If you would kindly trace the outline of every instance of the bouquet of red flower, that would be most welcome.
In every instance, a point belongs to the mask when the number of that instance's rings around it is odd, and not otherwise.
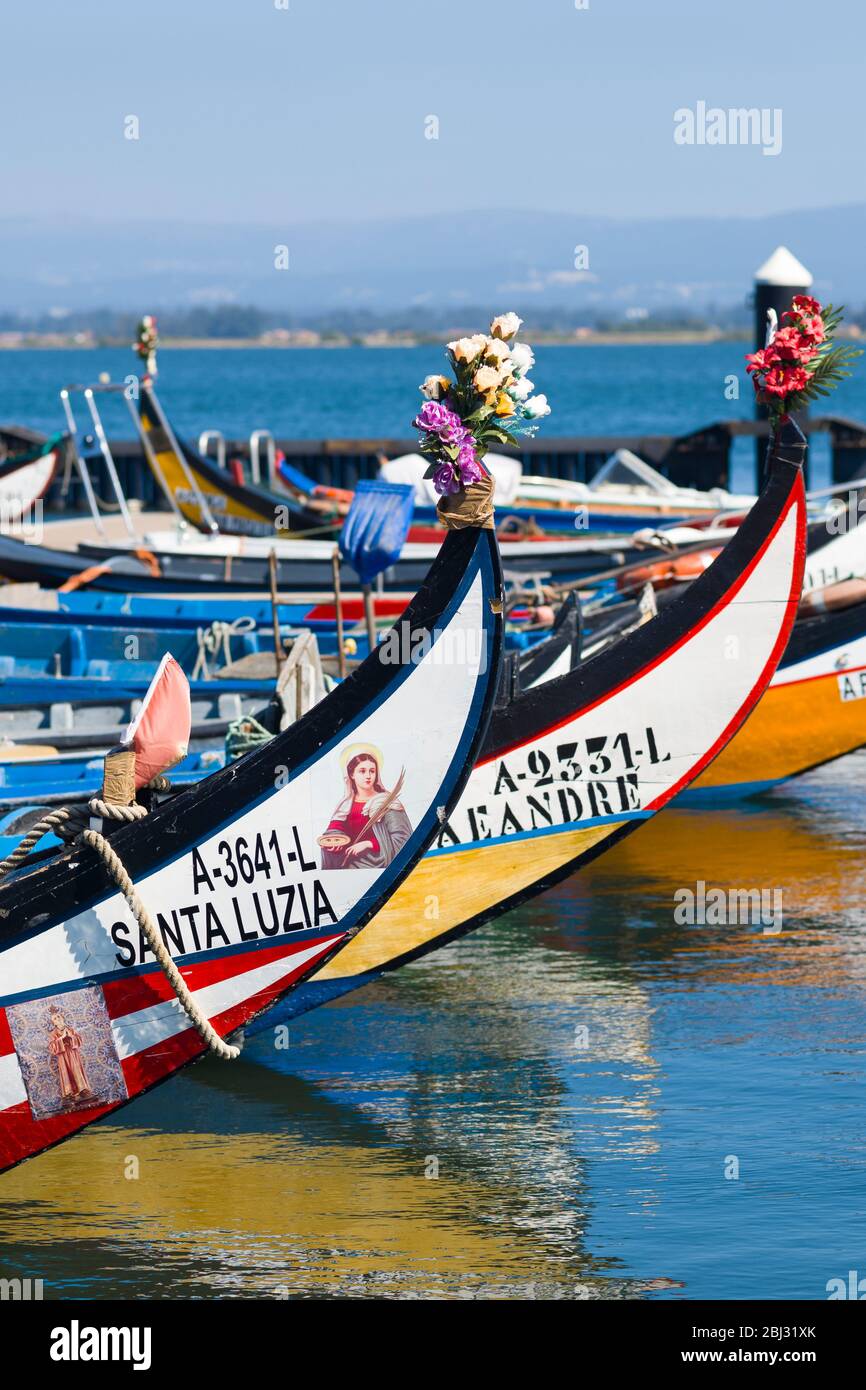
[[[159,342],[155,316],[146,315],[139,322],[136,341],[132,346],[144,364],[147,375],[156,376],[156,352]]]
[[[790,413],[820,396],[828,396],[842,379],[851,375],[846,366],[862,353],[851,347],[834,345],[834,334],[842,320],[843,311],[830,305],[823,307],[817,299],[806,295],[796,295],[791,308],[782,315],[782,326],[764,348],[747,356],[747,371],[751,375],[758,401],[766,405],[774,430],[786,420]]]

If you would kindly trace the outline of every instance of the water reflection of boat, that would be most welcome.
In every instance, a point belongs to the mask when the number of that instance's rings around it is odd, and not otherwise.
[[[568,908],[554,896],[552,910],[569,911],[582,923],[581,943],[597,957],[640,975],[647,960],[691,991],[724,982],[780,985],[847,991],[866,979],[866,822],[857,800],[862,774],[862,755],[850,759],[843,779],[835,769],[809,775],[798,788],[798,795],[765,797],[757,804],[703,812],[697,824],[694,813],[671,808],[640,835],[618,846],[568,884]],[[779,906],[778,918],[768,925],[741,910],[720,923],[676,921],[677,894],[703,881],[707,890],[721,890],[729,903],[744,904],[743,891],[764,892],[766,907]],[[574,940],[559,943],[561,949],[575,950]]]
[[[266,1064],[204,1065],[178,1079],[171,1106],[159,1092],[141,1099],[133,1129],[119,1120],[6,1176],[0,1234],[4,1239],[4,1274],[38,1267],[50,1286],[74,1265],[76,1294],[112,1293],[121,1282],[128,1296],[225,1296],[640,1297],[671,1284],[671,1279],[630,1278],[610,1256],[588,1254],[584,1237],[594,1205],[580,1143],[594,1123],[618,1153],[651,1154],[655,1079],[649,1048],[649,1016],[642,990],[601,971],[562,998],[558,952],[532,950],[524,938],[526,964],[500,1007],[488,1008],[501,979],[498,961],[481,949],[467,970],[449,974],[449,1009],[441,1009],[442,972],[422,964],[413,972],[414,994],[407,1006],[383,982],[373,1009],[346,1000],[304,1022],[305,1039],[284,1053],[267,1048]],[[571,1071],[588,1077],[594,1115],[580,1120]],[[591,1020],[596,1044],[590,1054],[573,1046],[574,1016]],[[536,1028],[538,999],[545,1002],[546,1027]]]

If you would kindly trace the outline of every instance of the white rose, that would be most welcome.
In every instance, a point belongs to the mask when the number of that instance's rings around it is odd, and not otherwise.
[[[437,374],[427,376],[419,388],[421,392],[428,400],[435,401],[441,400],[444,395],[447,388],[447,379]]]
[[[473,381],[476,390],[481,394],[485,394],[489,391],[499,387],[508,374],[497,367],[489,366],[483,366],[476,372]]]
[[[534,354],[529,344],[515,343],[511,346],[510,353],[515,373],[523,374],[531,369],[535,361]]]
[[[517,401],[526,401],[533,392],[535,388],[533,383],[526,377],[522,377],[515,381],[509,389],[509,394]]]
[[[537,419],[542,418],[550,413],[550,408],[545,394],[541,394],[531,397],[526,401],[523,408],[526,416],[530,418]]]
[[[462,361],[471,362],[478,356],[486,345],[487,340],[485,335],[476,335],[469,337],[465,337],[447,344],[448,349],[455,361]]]
[[[500,339],[491,338],[486,340],[485,360],[501,366],[508,362],[510,366],[510,351],[508,345]]]
[[[515,336],[523,321],[513,311],[499,316],[492,320],[490,331],[493,338],[506,339]]]

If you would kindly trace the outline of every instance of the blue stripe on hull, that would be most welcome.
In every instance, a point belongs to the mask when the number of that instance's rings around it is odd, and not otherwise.
[[[383,970],[373,970],[362,973],[318,981],[314,978],[300,983],[276,1005],[271,1008],[260,1018],[253,1021],[245,1030],[246,1037],[253,1037],[266,1033],[287,1022],[368,984],[381,977]]]
[[[757,795],[782,785],[791,778],[781,778],[753,782],[732,784],[716,787],[686,789],[678,795],[671,804],[679,808],[702,809]]]

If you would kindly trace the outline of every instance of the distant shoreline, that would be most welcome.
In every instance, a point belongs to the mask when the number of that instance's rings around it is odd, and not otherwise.
[[[372,340],[363,336],[348,336],[326,341],[273,341],[254,338],[167,338],[160,341],[159,350],[192,349],[222,350],[227,349],[263,349],[279,351],[344,349],[358,347],[374,350],[422,347],[441,343],[441,337],[426,335],[417,337],[383,336],[376,334]],[[749,335],[743,331],[724,332],[716,330],[605,332],[588,331],[580,336],[532,333],[532,340],[535,346],[565,346],[578,348],[603,345],[626,346],[700,345],[727,342],[750,342]],[[128,343],[110,340],[76,341],[51,335],[28,335],[16,342],[5,340],[12,335],[0,334],[0,351],[71,351],[100,350],[130,347]]]

